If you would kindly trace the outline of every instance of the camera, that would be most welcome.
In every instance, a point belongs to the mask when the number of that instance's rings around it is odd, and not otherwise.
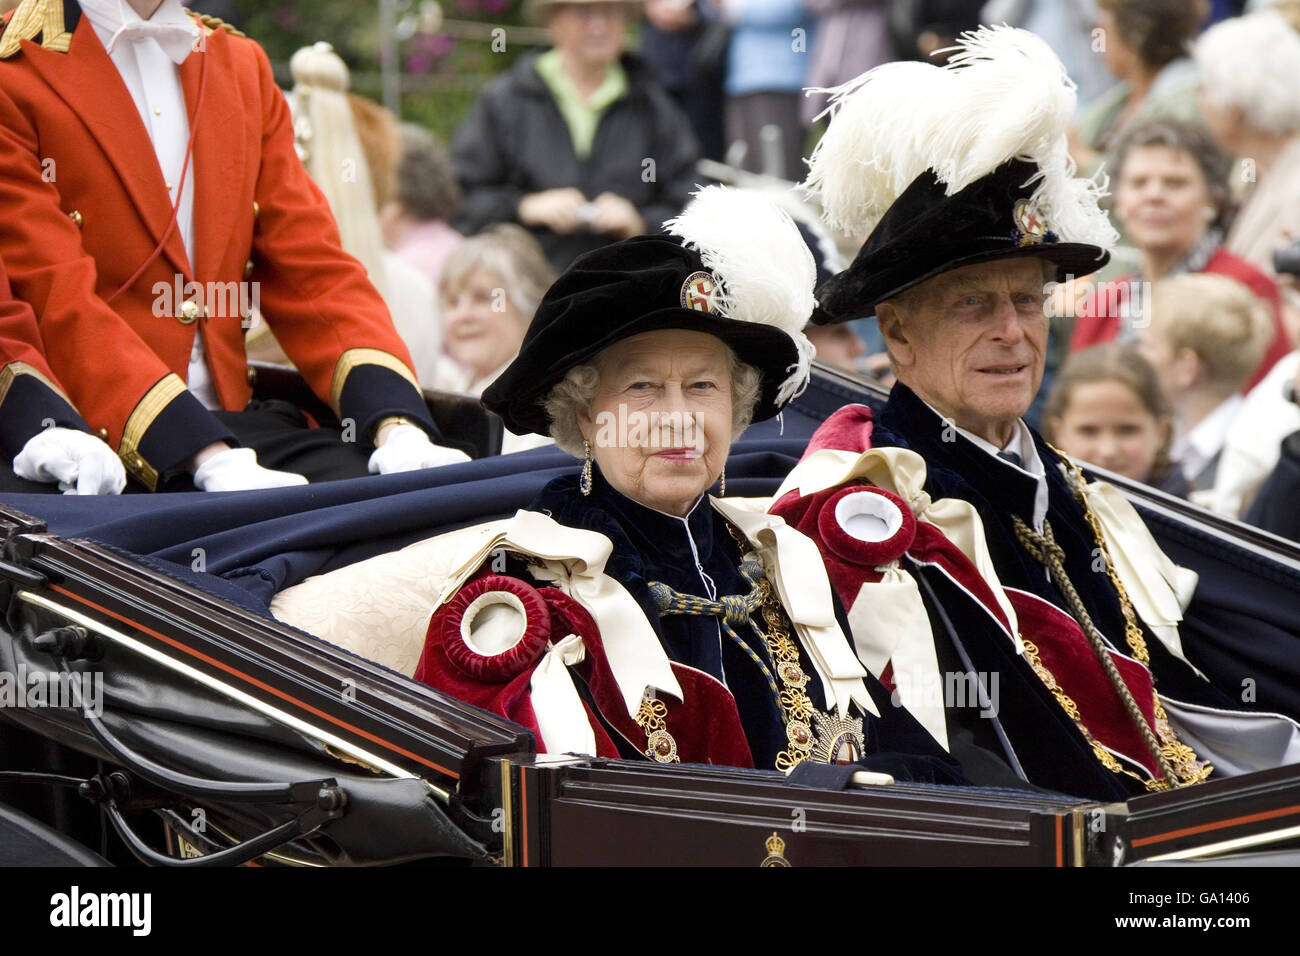
[[[1273,255],[1274,270],[1279,274],[1287,274],[1300,277],[1300,239],[1296,239],[1284,248],[1276,250]]]

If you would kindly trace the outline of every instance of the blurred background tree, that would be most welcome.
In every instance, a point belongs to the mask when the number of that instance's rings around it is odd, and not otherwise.
[[[523,0],[392,0],[387,13],[392,26],[389,43],[384,43],[384,0],[295,0],[233,0],[229,2],[192,0],[195,9],[229,19],[265,47],[281,85],[289,85],[288,60],[298,48],[322,40],[330,42],[352,71],[352,91],[384,103],[396,92],[402,118],[426,126],[446,144],[484,84],[531,46],[545,43],[545,32],[528,23]],[[386,96],[381,65],[386,48],[396,51],[395,83]]]

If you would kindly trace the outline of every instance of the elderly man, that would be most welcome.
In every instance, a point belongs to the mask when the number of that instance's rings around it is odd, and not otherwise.
[[[439,438],[386,307],[358,262],[342,251],[330,209],[296,157],[290,113],[261,47],[221,24],[185,12],[178,0],[23,0],[0,29],[0,203],[6,213],[0,244],[15,294],[35,310],[52,386],[64,392],[97,436],[110,444],[137,485],[154,489],[246,490],[417,468],[465,458],[462,453],[432,444]],[[256,305],[313,390],[343,421],[342,432],[311,428],[287,402],[249,406],[252,388],[244,345],[245,321]]]
[[[811,165],[810,185],[820,191],[829,219],[844,228],[870,233],[854,263],[818,291],[824,313],[840,321],[875,313],[899,379],[869,435],[847,451],[866,452],[846,473],[893,485],[923,520],[940,528],[965,555],[950,564],[947,585],[926,579],[939,669],[976,673],[985,688],[1000,692],[1002,706],[960,710],[945,699],[950,739],[972,738],[1033,784],[1099,796],[1164,789],[1300,759],[1300,741],[1294,721],[1248,712],[1207,683],[1182,656],[1176,628],[1186,576],[1161,554],[1135,512],[1114,490],[1091,484],[1022,420],[1042,380],[1048,332],[1045,304],[1051,282],[1104,266],[1113,232],[1098,209],[1096,189],[1070,175],[1063,132],[1073,105],[1073,88],[1043,41],[1016,29],[994,28],[968,39],[947,69],[911,64],[882,66],[845,94]],[[785,487],[815,493],[815,462],[808,458]],[[1013,104],[1004,101],[1008,89],[1021,91]]]
[[[455,225],[467,236],[497,222],[518,222],[533,231],[557,272],[565,268],[579,255],[616,240],[658,231],[661,223],[677,213],[688,201],[698,149],[686,117],[636,57],[622,52],[628,12],[638,7],[634,0],[536,0],[532,14],[545,22],[555,47],[539,54],[524,55],[511,69],[487,86],[452,141],[452,162],[464,194]]]

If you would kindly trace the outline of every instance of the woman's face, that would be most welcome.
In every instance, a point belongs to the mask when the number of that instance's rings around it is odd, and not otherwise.
[[[1057,442],[1070,456],[1139,481],[1148,481],[1158,453],[1168,434],[1169,420],[1151,414],[1134,391],[1123,382],[1112,380],[1084,383],[1074,387],[1064,413],[1052,422]]]
[[[1133,149],[1123,163],[1115,193],[1115,211],[1129,235],[1141,250],[1169,255],[1180,255],[1190,250],[1206,231],[1215,214],[1214,205],[1204,176],[1192,155],[1186,151],[1164,146],[1154,145]]]
[[[579,413],[579,424],[597,465],[614,489],[645,506],[683,518],[722,472],[731,443],[732,415],[730,360],[727,346],[713,335],[685,330],[660,330],[627,338],[609,347],[598,357],[599,382],[589,413]]]
[[[506,293],[504,285],[493,273],[478,267],[459,281],[445,282],[441,293],[444,346],[451,357],[472,371],[477,379],[486,376],[503,366],[518,354],[525,332],[526,322]]]
[[[1100,9],[1097,16],[1097,27],[1104,42],[1102,50],[1108,72],[1119,80],[1127,79],[1145,68],[1139,53],[1128,42],[1116,25],[1114,15],[1108,10]]]

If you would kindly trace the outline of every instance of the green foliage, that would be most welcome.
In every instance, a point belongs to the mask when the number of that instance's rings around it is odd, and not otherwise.
[[[446,0],[440,5],[447,24],[441,32],[426,32],[418,28],[398,46],[402,73],[402,118],[428,127],[447,143],[485,83],[508,66],[527,47],[513,28],[527,25],[524,0]],[[352,70],[352,91],[381,101],[380,50],[380,6],[377,0],[299,0],[295,2],[256,0],[234,0],[234,5],[243,18],[243,29],[266,49],[281,85],[289,85],[288,60],[298,48],[322,40],[330,43]],[[408,0],[397,11],[413,27],[420,22],[420,0]],[[491,28],[499,26],[506,28],[505,50],[492,50]],[[201,0],[194,0],[198,9],[202,9]]]

